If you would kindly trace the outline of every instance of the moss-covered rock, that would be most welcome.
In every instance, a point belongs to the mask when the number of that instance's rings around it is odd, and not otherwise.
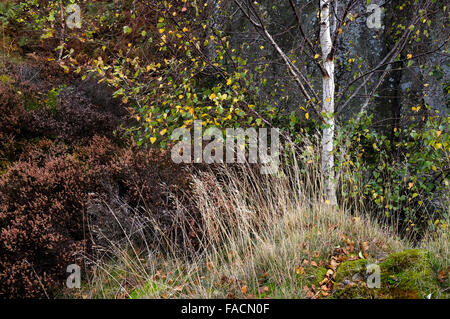
[[[324,267],[319,266],[319,267],[309,265],[305,265],[301,268],[304,268],[304,273],[298,276],[297,277],[301,285],[312,286],[318,287],[325,277],[326,277],[327,269]]]
[[[369,277],[374,271],[367,271],[367,266],[371,263],[365,259],[344,262],[339,267],[336,274],[334,298],[357,298],[408,299],[426,298],[429,295],[436,297],[440,295],[440,289],[438,280],[432,265],[429,252],[417,249],[411,249],[388,256],[385,260],[378,264],[380,268],[380,288],[369,288],[367,285]]]
[[[350,280],[356,275],[366,274],[367,259],[360,259],[358,260],[348,261],[344,262],[340,265],[336,274],[336,282],[342,282],[347,279],[348,280]]]

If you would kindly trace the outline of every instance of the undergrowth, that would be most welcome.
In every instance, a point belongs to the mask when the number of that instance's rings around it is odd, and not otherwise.
[[[408,238],[400,238],[393,226],[370,219],[363,211],[350,213],[348,202],[337,209],[327,204],[322,197],[319,170],[314,163],[305,168],[306,175],[299,175],[300,165],[295,157],[279,175],[260,175],[257,170],[246,165],[235,167],[219,167],[197,173],[193,182],[194,199],[201,215],[199,240],[202,244],[197,249],[187,246],[180,250],[173,250],[168,253],[152,248],[152,244],[137,246],[132,243],[132,235],[140,231],[139,227],[125,230],[121,243],[111,241],[108,245],[102,248],[104,258],[89,256],[93,271],[88,283],[77,293],[75,297],[92,298],[315,298],[333,297],[333,283],[331,279],[339,263],[348,260],[369,259],[375,262],[383,261],[389,254],[414,247]],[[440,261],[435,275],[448,270],[448,230],[444,229],[433,241],[424,240],[420,245],[434,253]],[[160,241],[166,241],[165,235],[163,231],[157,235]],[[116,215],[115,210],[109,210],[112,216]],[[117,224],[123,222],[116,218]]]

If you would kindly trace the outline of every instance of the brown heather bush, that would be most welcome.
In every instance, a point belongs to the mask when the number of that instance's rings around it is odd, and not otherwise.
[[[7,297],[25,297],[44,296],[57,287],[57,281],[61,278],[67,265],[75,262],[75,255],[83,246],[83,195],[87,180],[78,166],[70,155],[54,158],[48,158],[43,167],[24,162],[15,163],[0,180],[0,223],[1,227],[0,240],[1,259],[0,264],[0,295]]]
[[[23,102],[20,98],[9,86],[0,83],[0,128],[0,171],[6,167],[10,160],[14,158],[18,152],[17,137],[21,135],[23,128],[25,116],[25,112]]]
[[[183,207],[189,207],[188,194],[189,179],[185,171],[174,167],[164,153],[140,150],[132,146],[125,149],[120,148],[105,137],[94,137],[87,145],[75,147],[73,154],[69,154],[65,146],[47,141],[37,144],[19,161],[14,163],[4,175],[0,176],[0,298],[53,297],[65,284],[67,264],[80,263],[80,253],[88,251],[91,243],[85,234],[87,211],[90,222],[100,230],[107,230],[108,224],[101,212],[95,210],[95,200],[113,206],[120,202],[133,209],[133,215],[150,213],[165,229],[167,233],[176,235],[178,224],[174,222],[173,216],[181,213],[177,211],[177,203],[171,199],[171,194],[176,194],[180,198],[187,198]]]
[[[0,94],[3,98],[0,102],[0,110],[4,115],[0,122],[0,134],[4,131],[17,140],[35,139],[44,137],[69,143],[75,143],[88,140],[96,135],[105,136],[117,142],[121,139],[120,124],[126,124],[128,112],[126,108],[119,100],[112,98],[112,90],[103,84],[99,84],[93,79],[82,80],[74,74],[65,74],[59,64],[46,61],[30,59],[18,64],[13,64],[6,60],[0,60],[0,71],[8,79],[6,83],[0,83]]]
[[[121,207],[123,213],[120,217],[128,229],[128,234],[132,233],[136,222],[158,221],[158,231],[146,226],[145,241],[156,245],[187,245],[186,241],[195,242],[196,237],[192,227],[195,210],[190,202],[189,189],[189,174],[171,161],[164,152],[140,149],[135,146],[124,147],[119,125],[126,124],[127,111],[124,106],[111,97],[110,89],[91,80],[84,81],[66,76],[58,65],[36,60],[16,65],[5,61],[0,69],[7,75],[7,82],[0,84],[0,190],[0,298],[54,297],[65,284],[67,264],[76,263],[86,265],[79,257],[88,255],[93,241],[97,244],[107,244],[110,239],[119,240],[125,237],[122,229],[118,230],[110,223],[111,215],[104,210],[105,205],[116,208]],[[47,93],[56,87],[59,93],[49,104]],[[88,223],[97,230],[96,234],[86,235],[86,227]],[[161,231],[170,240],[163,242],[157,238]],[[142,240],[132,234],[134,244],[140,245]],[[183,225],[189,225],[189,231],[179,231]],[[179,237],[180,233],[189,233],[189,237]]]
[[[115,109],[116,113],[111,112],[112,107],[108,106],[104,107],[100,105],[93,104],[84,94],[79,92],[78,87],[62,88],[57,98],[58,104],[55,109],[43,108],[30,112],[28,122],[29,134],[35,137],[44,136],[58,139],[68,143],[72,143],[88,139],[96,135],[106,136],[111,139],[117,139],[114,133],[124,121],[124,109],[118,110],[116,105]]]

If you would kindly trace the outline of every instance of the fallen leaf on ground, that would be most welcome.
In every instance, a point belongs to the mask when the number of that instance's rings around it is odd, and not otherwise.
[[[442,283],[445,280],[448,274],[444,271],[443,270],[439,272],[438,274],[438,278]]]
[[[305,273],[304,268],[304,267],[297,266],[296,271],[297,274],[300,275],[304,274]]]
[[[369,247],[369,243],[366,241],[367,242],[363,242],[362,245],[362,249],[363,253],[366,253],[368,251]]]
[[[329,278],[324,278],[320,283],[321,287],[322,286],[329,282]]]
[[[316,295],[315,294],[308,286],[304,286],[304,288],[303,288],[306,294],[306,298],[312,298]]]
[[[331,268],[334,272],[336,270],[338,265],[339,265],[337,261],[335,259],[331,259],[330,266],[330,270]]]

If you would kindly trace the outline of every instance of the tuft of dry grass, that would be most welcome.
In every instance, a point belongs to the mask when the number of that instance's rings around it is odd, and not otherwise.
[[[435,257],[433,261],[435,269],[438,274],[438,277],[441,282],[441,286],[446,287],[444,291],[448,294],[450,291],[450,231],[449,227],[448,227],[438,229],[436,232],[426,234],[422,240],[419,246],[423,249],[430,251],[433,255]],[[448,217],[444,225],[450,225],[450,220]]]
[[[304,164],[293,156],[278,175],[261,175],[258,170],[247,165],[230,167],[224,166],[201,172],[195,176],[193,184],[195,201],[201,216],[198,227],[202,230],[198,236],[201,246],[194,251],[188,246],[184,252],[174,251],[164,253],[147,245],[144,249],[135,247],[129,239],[120,245],[113,243],[109,244],[108,258],[93,258],[93,275],[86,289],[90,297],[117,298],[233,298],[238,297],[305,298],[307,293],[304,287],[316,284],[323,270],[336,250],[349,245],[353,250],[348,254],[356,256],[362,252],[363,243],[370,248],[364,250],[370,260],[378,260],[390,253],[408,248],[412,245],[397,237],[394,230],[381,225],[362,214],[351,214],[344,206],[339,209],[329,206],[322,197],[319,169],[315,163]],[[309,266],[299,273],[298,267],[306,261]],[[160,241],[165,239],[162,231]],[[436,243],[437,247],[446,243]]]

